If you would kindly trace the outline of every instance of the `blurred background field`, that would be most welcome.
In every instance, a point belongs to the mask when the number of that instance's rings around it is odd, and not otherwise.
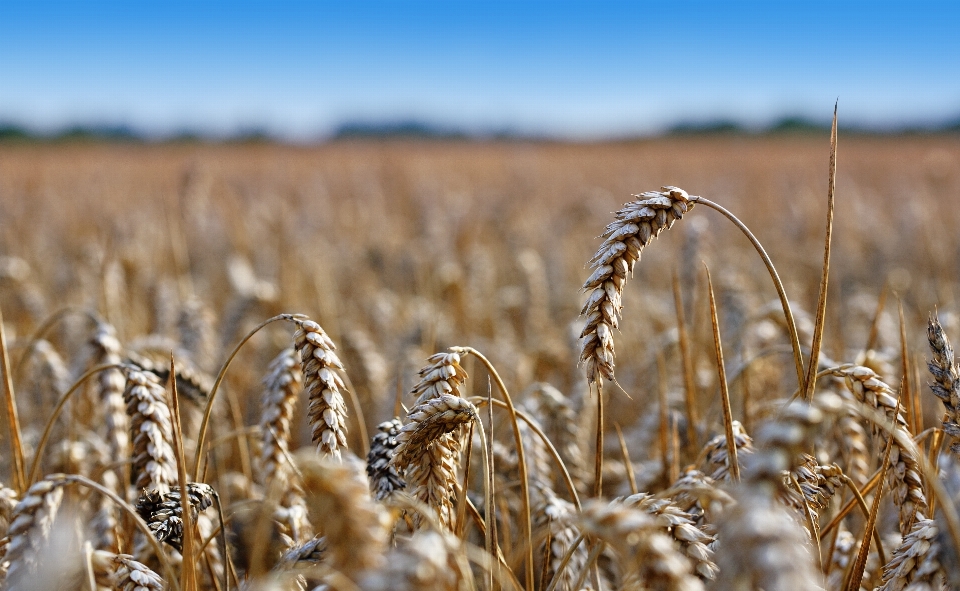
[[[96,310],[116,326],[123,342],[152,333],[179,340],[186,311],[201,314],[210,332],[200,363],[210,372],[242,333],[264,318],[282,311],[305,312],[320,321],[337,342],[359,339],[376,352],[378,369],[366,395],[379,402],[367,412],[370,426],[392,415],[397,382],[407,392],[424,357],[451,345],[469,345],[487,353],[517,392],[537,381],[549,381],[569,393],[585,388],[575,354],[586,262],[600,243],[595,237],[629,195],[670,183],[723,204],[750,226],[771,254],[797,309],[815,309],[825,217],[828,137],[818,133],[763,136],[697,135],[614,143],[419,141],[341,141],[310,148],[259,142],[226,144],[10,143],[0,146],[0,215],[4,230],[0,244],[0,301],[13,343],[25,338],[49,315],[64,306]],[[954,331],[960,289],[957,197],[960,193],[960,140],[953,134],[840,137],[835,241],[824,353],[837,360],[853,360],[865,345],[881,291],[889,291],[876,346],[896,362],[899,338],[895,296],[902,299],[910,346],[921,362],[926,316],[936,308]],[[696,357],[705,401],[719,421],[702,264],[714,270],[729,364],[734,365],[785,337],[758,333],[757,325],[776,296],[763,265],[743,236],[715,212],[700,208],[645,252],[625,297],[625,318],[618,346],[618,380],[634,401],[615,394],[612,404],[635,416],[655,394],[656,354],[676,336],[671,277],[680,277],[686,310],[702,348]],[[929,399],[926,407],[933,421],[937,406]],[[786,395],[775,388],[759,397]]]

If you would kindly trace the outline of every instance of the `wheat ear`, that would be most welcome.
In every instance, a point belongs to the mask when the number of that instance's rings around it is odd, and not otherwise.
[[[123,395],[126,403],[127,414],[130,418],[130,428],[132,444],[132,463],[131,479],[136,490],[149,489],[167,492],[177,480],[176,462],[173,447],[173,429],[170,410],[167,404],[166,392],[155,375],[132,365],[124,365],[122,369],[126,378],[126,387]]]
[[[294,348],[287,348],[272,360],[263,381],[264,388],[260,418],[261,440],[261,447],[259,459],[259,475],[261,484],[269,489],[274,478],[281,478],[285,484],[289,470],[286,458],[289,452],[291,432],[291,421],[302,383],[300,364]]]
[[[132,556],[124,554],[117,554],[100,550],[94,550],[91,556],[91,561],[99,584],[108,589],[118,591],[161,591],[165,589],[164,582],[158,574],[142,563],[135,560]]]
[[[300,356],[304,387],[308,397],[308,414],[312,430],[312,439],[318,446],[319,452],[340,458],[341,449],[347,449],[347,413],[343,395],[346,387],[337,371],[344,371],[343,366],[335,352],[336,346],[317,322],[295,318],[291,320],[299,327],[294,336],[294,345]]]
[[[685,191],[675,187],[663,187],[660,192],[652,191],[637,195],[638,199],[625,205],[617,212],[615,221],[609,224],[602,236],[605,240],[590,262],[594,271],[582,287],[590,293],[581,313],[586,319],[580,338],[580,360],[583,364],[588,382],[593,383],[602,378],[614,380],[614,354],[613,329],[617,329],[622,307],[622,293],[627,277],[640,257],[642,249],[663,230],[669,228],[695,205]]]
[[[4,588],[13,589],[26,582],[37,573],[39,555],[49,542],[54,524],[62,502],[64,481],[57,475],[52,475],[30,487],[13,511],[7,533],[9,541],[4,559],[9,565]]]
[[[890,387],[880,379],[878,375],[867,367],[846,365],[831,369],[832,375],[849,379],[851,390],[859,402],[880,413],[894,426],[896,434],[893,438],[889,473],[890,487],[894,502],[899,509],[901,535],[907,535],[911,528],[910,524],[925,518],[928,506],[921,479],[922,470],[918,457],[918,451],[909,432],[905,418],[900,411],[896,395]],[[885,446],[888,436],[884,430],[880,435]]]
[[[97,379],[100,403],[103,407],[106,430],[106,438],[113,458],[121,458],[128,456],[130,443],[129,426],[129,419],[126,413],[123,394],[125,387],[125,379],[123,373],[114,367],[100,373]],[[95,365],[115,365],[122,361],[122,348],[116,336],[116,331],[112,325],[105,322],[99,322],[89,343],[95,348],[96,361]]]
[[[623,573],[622,588],[661,589],[675,591],[699,591],[704,589],[703,583],[693,574],[691,563],[678,551],[671,539],[664,534],[656,520],[645,512],[617,502],[608,503],[593,500],[586,504],[578,520],[580,528],[585,534],[594,535],[613,549],[619,557]]]
[[[380,564],[387,544],[387,530],[389,519],[384,509],[370,498],[368,487],[361,462],[351,455],[344,457],[342,462],[310,453],[300,452],[297,456],[297,463],[302,473],[305,496],[311,520],[325,533],[330,566],[355,581],[363,572],[377,568]]]
[[[179,487],[175,487],[166,493],[156,490],[146,490],[140,495],[136,507],[138,513],[144,520],[158,541],[167,543],[178,551],[182,551],[182,543],[184,531],[183,509]],[[200,512],[214,505],[216,493],[213,488],[203,483],[187,483],[187,500],[191,510],[190,522],[196,524]]]
[[[960,370],[957,365],[951,344],[937,318],[932,315],[928,322],[928,339],[933,356],[928,364],[929,370],[935,381],[929,385],[932,391],[943,403],[946,413],[943,422],[944,431],[951,437],[951,450],[960,460]]]
[[[377,501],[385,500],[396,491],[406,488],[406,483],[391,462],[398,444],[397,439],[402,426],[398,418],[379,424],[378,432],[373,438],[367,458],[366,472],[368,476],[369,484],[371,493]]]

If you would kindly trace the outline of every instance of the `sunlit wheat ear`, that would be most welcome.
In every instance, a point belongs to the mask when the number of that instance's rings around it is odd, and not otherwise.
[[[286,457],[289,451],[291,432],[291,422],[302,384],[300,365],[295,349],[287,348],[271,361],[266,375],[263,379],[264,388],[260,418],[261,440],[259,475],[261,484],[269,488],[274,478],[282,478],[285,489],[289,468]]]
[[[159,575],[145,565],[135,560],[129,555],[96,550],[91,554],[91,561],[98,585],[101,588],[119,591],[162,591],[166,588],[162,579]]]
[[[173,488],[168,492],[162,493],[157,490],[145,490],[139,497],[136,507],[138,514],[143,518],[158,541],[167,543],[178,551],[182,551],[182,543],[184,527],[180,488]],[[212,506],[215,500],[215,491],[208,485],[201,483],[188,483],[187,488],[188,502],[192,512],[191,522],[195,524],[199,513]]]
[[[581,334],[580,355],[588,382],[592,383],[602,378],[614,380],[614,353],[613,330],[618,327],[622,306],[622,292],[628,276],[639,259],[643,248],[664,229],[668,229],[694,206],[686,192],[675,187],[663,187],[660,192],[653,191],[640,194],[637,200],[626,204],[617,212],[615,221],[608,225],[603,235],[604,242],[590,262],[594,271],[582,287],[590,293],[581,313],[587,318]]]
[[[66,483],[55,474],[30,487],[13,511],[7,533],[9,541],[4,559],[9,565],[4,588],[14,589],[30,580],[31,577],[36,576],[40,555],[47,547],[63,498],[63,485]]]
[[[419,370],[420,381],[413,387],[412,394],[417,397],[415,404],[419,404],[443,394],[448,394],[459,396],[459,388],[468,377],[466,372],[460,365],[461,358],[460,354],[454,351],[436,353],[428,358],[429,365]]]
[[[943,403],[946,414],[943,420],[943,429],[951,438],[951,444],[950,448],[956,458],[960,459],[960,370],[957,365],[951,344],[937,318],[932,315],[928,322],[928,339],[932,352],[932,357],[928,365],[929,370],[934,379],[930,386],[932,391]]]
[[[299,327],[294,336],[294,347],[300,355],[304,387],[308,397],[308,415],[312,430],[312,439],[318,446],[319,452],[340,458],[342,448],[347,449],[347,413],[343,395],[346,387],[338,372],[345,370],[335,352],[336,347],[333,342],[316,322],[294,318],[292,321]]]
[[[97,378],[99,400],[105,421],[106,437],[113,458],[125,458],[129,453],[130,438],[129,433],[129,420],[126,413],[123,395],[125,384],[124,374],[118,369],[110,369],[101,372]],[[104,322],[99,322],[89,342],[94,347],[96,365],[115,364],[122,362],[122,349],[113,326]]]
[[[575,506],[568,502],[559,498],[549,489],[543,489],[540,496],[542,500],[535,508],[534,515],[535,540],[542,540],[536,554],[548,563],[537,570],[545,575],[543,577],[547,582],[553,579],[561,565],[564,557],[580,534],[574,525],[577,514]],[[587,556],[587,545],[581,543],[574,551],[559,577],[556,589],[560,591],[575,591],[574,587],[586,562]],[[544,547],[548,542],[550,547]]]
[[[452,498],[456,484],[456,472],[463,438],[462,427],[476,418],[476,408],[469,402],[457,396],[445,394],[427,400],[413,408],[408,416],[408,423],[404,425],[397,437],[398,444],[391,462],[399,474],[403,474],[414,497],[435,510],[442,525],[451,526],[453,522],[453,507]],[[420,525],[419,515],[414,522]]]
[[[379,501],[385,500],[396,491],[406,488],[406,483],[391,462],[398,444],[397,438],[402,427],[398,418],[379,424],[377,434],[373,437],[367,459],[366,472],[368,477],[370,490],[375,499]]]
[[[713,560],[714,553],[709,546],[717,539],[696,526],[694,516],[682,510],[669,499],[657,498],[645,492],[624,498],[622,502],[626,506],[642,510],[653,517],[661,530],[672,538],[679,549],[690,561],[697,576],[706,581],[715,579],[718,569]]]
[[[301,452],[296,455],[297,464],[303,475],[304,492],[311,521],[326,537],[330,566],[355,581],[362,572],[379,567],[387,544],[389,519],[385,510],[371,499],[362,463],[352,455],[345,455],[342,463],[330,458]]]
[[[138,490],[146,489],[155,490],[165,494],[177,480],[176,462],[173,447],[173,430],[171,420],[171,413],[167,403],[166,392],[155,375],[131,365],[126,365],[122,368],[126,378],[126,387],[123,395],[127,414],[130,418],[130,429],[132,444],[132,457],[131,478],[134,488]]]
[[[843,486],[842,478],[843,474],[842,470],[836,464],[826,465],[819,464],[815,458],[807,454],[800,454],[798,464],[784,475],[781,497],[786,503],[796,511],[798,519],[804,523],[806,519],[806,511],[810,511],[815,521],[819,519],[819,511],[825,509],[837,490]]]
[[[677,550],[673,540],[663,533],[657,521],[645,512],[625,505],[619,502],[608,503],[592,501],[585,505],[578,521],[579,526],[585,534],[596,536],[614,550],[618,558],[622,575],[621,588],[628,588],[697,591],[704,589],[703,583],[694,574],[689,560]]]
[[[459,430],[461,426],[477,418],[477,408],[465,399],[452,395],[444,394],[421,403],[413,408],[408,415],[407,420],[397,437],[398,446],[395,450],[393,462],[396,467],[402,470],[417,460],[417,456],[425,449],[433,445],[446,434]]]
[[[918,457],[919,452],[914,444],[905,419],[898,407],[896,395],[892,389],[880,379],[878,375],[867,367],[846,365],[832,370],[833,375],[847,378],[850,388],[857,400],[868,408],[880,413],[895,427],[896,433],[891,444],[891,463],[888,475],[893,500],[899,509],[901,534],[906,536],[910,529],[909,524],[926,518],[926,514],[928,506],[920,476],[922,472]],[[876,432],[884,446],[889,438],[885,430]]]

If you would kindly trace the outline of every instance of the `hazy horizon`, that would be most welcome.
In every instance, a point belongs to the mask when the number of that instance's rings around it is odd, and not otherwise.
[[[826,122],[838,97],[843,123],[873,129],[933,126],[960,120],[960,36],[954,35],[960,8],[947,2],[896,4],[853,2],[837,7],[827,2],[781,3],[740,2],[720,6],[702,2],[628,4],[624,3],[520,2],[369,2],[358,5],[286,3],[281,7],[253,2],[192,4],[179,2],[147,7],[108,2],[86,5],[69,2],[5,3],[0,25],[0,121],[47,134],[73,126],[125,126],[154,137],[185,132],[224,137],[248,130],[297,141],[326,137],[345,124],[389,124],[413,122],[471,133],[513,133],[582,139],[652,134],[680,125],[729,121],[757,130],[789,116]]]

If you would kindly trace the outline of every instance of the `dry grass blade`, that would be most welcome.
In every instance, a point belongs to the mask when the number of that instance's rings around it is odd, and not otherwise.
[[[180,494],[182,529],[182,553],[185,560],[181,570],[181,588],[185,591],[197,591],[198,579],[196,570],[197,562],[196,544],[194,524],[191,514],[191,505],[188,494]],[[171,403],[170,407],[173,430],[173,443],[176,462],[177,478],[180,491],[187,491],[187,470],[183,447],[183,438],[179,399],[177,390],[176,379],[171,379]],[[170,356],[170,374],[176,377],[176,367],[172,350]]]
[[[15,490],[21,495],[27,487],[24,470],[24,452],[20,425],[10,365],[9,352],[7,347],[2,310],[0,308],[0,368],[3,372],[4,397],[13,464],[13,481]]]
[[[733,425],[733,421],[728,386],[726,378],[717,310],[712,281],[709,269],[704,265],[707,277],[709,294],[710,309],[718,374],[721,396],[721,402],[726,438],[728,465],[732,479],[737,483],[740,479],[740,468],[737,456],[737,448]]]
[[[818,369],[819,356],[822,344],[822,337],[825,325],[826,306],[833,227],[836,181],[837,151],[837,104],[835,107],[831,129],[830,146],[831,150],[829,170],[827,205],[827,217],[822,272],[818,300],[815,325],[810,357],[803,389],[803,400],[808,402],[812,401],[816,384],[815,376]]]

